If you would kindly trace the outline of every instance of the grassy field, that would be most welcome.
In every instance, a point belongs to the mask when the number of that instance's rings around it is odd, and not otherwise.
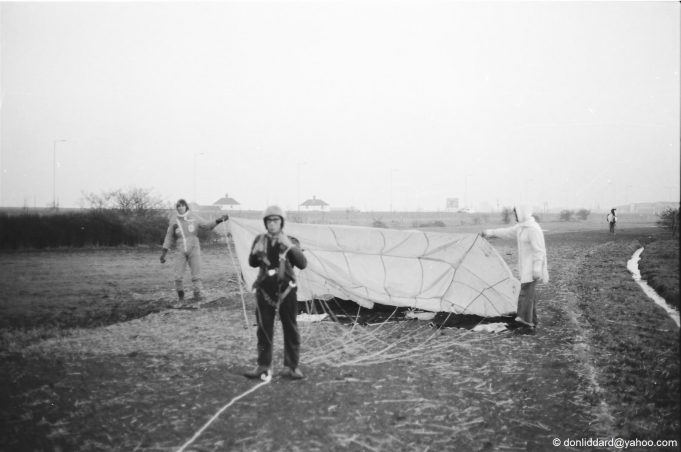
[[[255,360],[254,301],[251,294],[244,294],[244,309],[235,266],[225,244],[204,248],[204,277],[207,299],[196,311],[169,309],[174,296],[170,266],[159,264],[157,248],[32,251],[0,254],[0,426],[0,450],[88,451],[93,450],[176,451],[227,403],[253,389],[226,409],[187,449],[199,451],[236,450],[254,451],[364,450],[368,451],[455,450],[486,451],[613,450],[574,445],[563,441],[595,438],[649,441],[680,440],[679,329],[663,310],[647,299],[626,269],[626,261],[642,245],[641,273],[660,287],[678,288],[678,242],[646,220],[623,222],[616,236],[610,236],[603,222],[544,222],[552,282],[539,288],[539,328],[535,336],[519,336],[507,331],[495,334],[474,332],[468,328],[435,328],[426,321],[404,320],[378,325],[342,325],[329,322],[300,324],[303,338],[302,368],[309,378],[295,383],[277,376],[263,387],[240,376]],[[448,222],[446,227],[431,230],[477,232],[495,219],[477,222]],[[492,243],[515,271],[515,242],[495,239]],[[275,370],[281,365],[281,330],[276,329]],[[680,450],[678,441],[675,446],[630,447],[626,450]]]
[[[681,303],[681,298],[679,292],[679,244],[678,239],[666,238],[663,235],[660,239],[648,244],[645,248],[641,256],[641,261],[639,264],[642,278],[646,280],[656,291],[661,296],[671,305],[678,309]]]

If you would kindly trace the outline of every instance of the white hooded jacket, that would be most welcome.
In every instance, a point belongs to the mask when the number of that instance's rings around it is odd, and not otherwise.
[[[517,206],[516,211],[518,218],[518,223],[512,227],[484,230],[485,234],[491,237],[511,238],[516,237],[518,246],[518,263],[521,283],[527,283],[537,279],[544,283],[548,283],[549,277],[544,236],[540,226],[532,216],[532,212],[530,206]]]

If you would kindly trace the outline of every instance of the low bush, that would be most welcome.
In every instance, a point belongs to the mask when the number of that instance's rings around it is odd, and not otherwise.
[[[560,212],[560,221],[571,221],[573,217],[575,212],[573,210],[565,209]]]
[[[95,209],[85,211],[47,214],[27,213],[16,215],[0,214],[0,249],[39,249],[57,247],[111,246],[126,245],[130,246],[158,244],[162,241],[168,224],[167,216],[161,211],[147,212],[143,215],[126,215],[116,210]]]
[[[581,208],[583,209],[579,209],[576,213],[577,218],[581,220],[587,220],[591,212],[589,209]]]
[[[674,233],[676,233],[678,229],[679,217],[679,209],[666,208],[658,215],[658,219],[656,223],[658,227],[671,230]]]
[[[446,225],[443,221],[439,220],[433,220],[435,221],[430,221],[423,223],[418,223],[418,227],[446,227]]]
[[[511,222],[511,218],[513,215],[513,209],[508,207],[504,207],[501,212],[502,220],[503,224],[508,224]]]

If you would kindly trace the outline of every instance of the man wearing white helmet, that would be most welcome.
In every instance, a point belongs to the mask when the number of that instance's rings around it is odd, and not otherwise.
[[[522,205],[514,208],[517,224],[509,228],[489,229],[482,232],[482,237],[493,237],[516,238],[518,249],[518,263],[520,275],[521,289],[518,302],[516,321],[524,325],[527,329],[519,331],[534,332],[537,323],[536,304],[536,285],[538,281],[548,284],[549,278],[544,237],[541,228],[532,215],[532,209],[528,206]]]
[[[296,277],[293,266],[303,270],[307,266],[307,261],[296,240],[286,235],[283,231],[285,220],[285,212],[279,206],[270,206],[264,212],[263,219],[267,232],[256,237],[253,243],[249,257],[249,265],[261,269],[254,285],[256,291],[257,307],[256,311],[258,352],[257,367],[254,371],[244,374],[250,378],[267,379],[271,377],[271,371],[274,323],[277,311],[281,320],[284,338],[284,365],[288,370],[286,375],[292,379],[300,379],[305,378],[299,368],[300,340],[297,324],[297,298]]]

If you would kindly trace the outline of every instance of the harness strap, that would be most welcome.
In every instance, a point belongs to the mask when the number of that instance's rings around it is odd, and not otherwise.
[[[183,244],[185,253],[187,252],[187,241],[181,224],[179,218],[176,218],[176,221],[181,234],[183,240]]]
[[[268,270],[269,261],[265,257],[265,261],[261,263],[259,275],[253,285],[255,289],[260,291],[265,301],[275,309],[275,315],[279,317],[279,309],[282,302],[297,285],[294,281],[289,281],[287,287],[282,291],[279,283],[285,280],[286,272],[286,256],[288,249],[285,252],[279,255],[279,264],[276,272],[277,282],[277,297],[276,301],[264,290],[260,287],[260,283],[269,276],[274,276],[274,269]],[[267,249],[267,243],[265,243],[265,249]]]

